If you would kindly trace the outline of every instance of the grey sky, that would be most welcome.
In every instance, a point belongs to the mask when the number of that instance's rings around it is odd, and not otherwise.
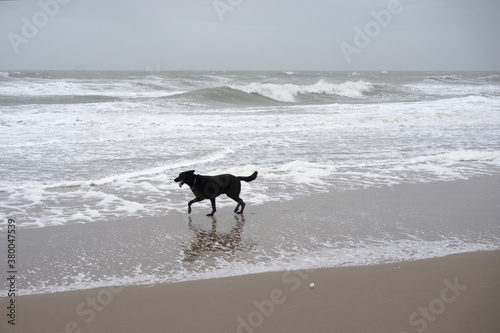
[[[500,0],[176,0],[27,0],[23,1],[0,1],[0,70],[47,69],[97,69],[226,70],[415,70],[500,70]]]

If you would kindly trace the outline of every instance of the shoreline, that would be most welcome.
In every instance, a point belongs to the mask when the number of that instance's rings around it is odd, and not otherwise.
[[[389,187],[328,193],[281,202],[273,202],[257,206],[249,205],[244,217],[232,214],[232,207],[222,207],[215,218],[206,218],[206,206],[199,206],[191,215],[179,214],[162,217],[129,218],[121,220],[18,230],[16,244],[23,277],[18,286],[21,294],[39,294],[106,287],[112,285],[139,285],[199,280],[264,272],[329,267],[357,266],[440,257],[450,254],[499,249],[499,230],[500,176],[484,176],[470,179],[436,183],[402,184]]]
[[[358,332],[446,332],[499,332],[500,320],[497,314],[500,302],[500,251],[493,251],[456,254],[444,257],[369,266],[326,268],[310,270],[263,273],[232,277],[144,286],[111,287],[49,294],[20,296],[15,299],[18,305],[16,326],[7,325],[5,317],[1,324],[2,332],[171,332]],[[2,298],[0,303],[5,310],[6,299]]]

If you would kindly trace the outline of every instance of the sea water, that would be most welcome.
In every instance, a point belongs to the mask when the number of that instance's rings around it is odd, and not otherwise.
[[[30,293],[84,288],[114,282],[173,281],[308,266],[287,261],[294,250],[282,245],[267,246],[264,255],[249,241],[239,255],[221,259],[213,256],[187,265],[179,257],[187,258],[185,244],[194,229],[187,227],[186,204],[193,196],[187,188],[179,189],[173,180],[181,171],[193,169],[200,174],[230,173],[243,176],[259,171],[257,180],[243,187],[246,208],[265,203],[298,199],[320,193],[366,189],[404,183],[436,182],[463,179],[478,175],[498,175],[500,171],[500,73],[490,72],[179,72],[154,71],[134,72],[46,71],[42,72],[0,72],[0,228],[5,236],[9,219],[15,219],[18,230],[56,230],[79,244],[76,249],[63,239],[54,240],[53,248],[77,251],[65,259],[51,260],[51,268],[43,268],[35,257],[25,271],[23,292]],[[136,258],[127,263],[132,253],[120,254],[112,245],[103,251],[103,258],[85,259],[86,245],[71,233],[75,225],[116,222],[129,218],[161,217],[183,215],[185,229],[174,227],[154,242],[169,243],[161,260],[148,259],[148,270],[141,269],[145,259]],[[328,240],[310,241],[298,243],[302,253],[332,250]],[[351,251],[361,253],[357,265],[373,262],[360,246],[334,248],[339,254]],[[444,244],[430,242],[423,247],[430,257]],[[323,266],[340,264],[329,255],[320,260]],[[235,205],[232,200],[218,200],[218,208]],[[464,250],[475,249],[476,243],[464,244],[459,238]],[[242,237],[254,239],[247,226]],[[293,234],[285,233],[281,242],[286,243]],[[236,219],[228,232],[243,222]],[[199,209],[210,210],[199,203]]]

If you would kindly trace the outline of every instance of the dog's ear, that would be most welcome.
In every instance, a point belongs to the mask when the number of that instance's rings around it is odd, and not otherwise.
[[[187,173],[193,173],[196,171],[194,170],[191,170],[187,171]]]

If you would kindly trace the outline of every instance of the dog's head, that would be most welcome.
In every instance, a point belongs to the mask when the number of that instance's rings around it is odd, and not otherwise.
[[[192,184],[192,180],[193,180],[195,176],[194,175],[195,170],[188,170],[190,171],[185,171],[180,173],[178,177],[174,179],[175,182],[179,182],[179,187],[183,187],[181,186],[185,183]]]

